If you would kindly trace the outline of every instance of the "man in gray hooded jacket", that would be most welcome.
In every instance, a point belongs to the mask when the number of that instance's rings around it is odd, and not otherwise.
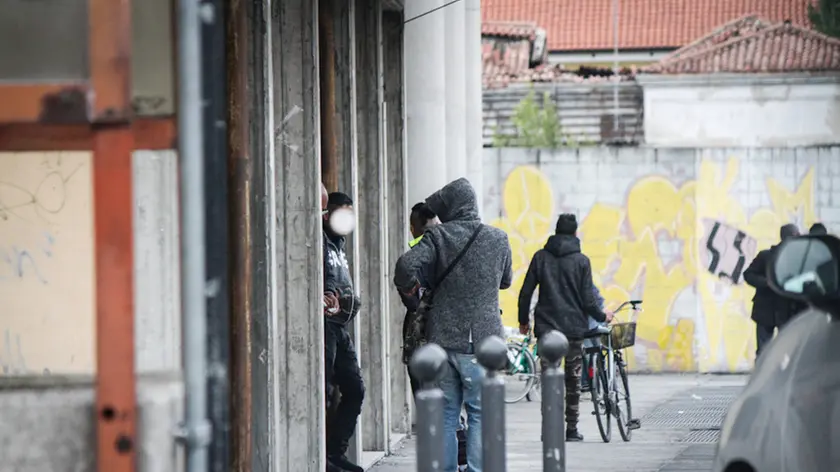
[[[475,192],[467,179],[461,178],[450,183],[426,199],[426,203],[437,216],[442,224],[427,229],[423,238],[397,261],[395,270],[394,283],[403,294],[411,294],[419,289],[420,274],[424,275],[433,295],[432,307],[427,314],[426,333],[428,342],[438,344],[448,352],[450,366],[440,384],[446,399],[445,412],[446,457],[443,470],[447,472],[455,471],[457,466],[457,441],[456,437],[462,405],[466,408],[468,420],[467,455],[468,472],[481,472],[481,411],[480,388],[484,373],[474,357],[474,347],[491,335],[502,336],[503,328],[499,308],[499,290],[510,287],[512,276],[512,255],[507,235],[501,230],[482,223],[479,216]],[[452,266],[445,278],[440,278],[471,240],[473,241],[459,261]]]

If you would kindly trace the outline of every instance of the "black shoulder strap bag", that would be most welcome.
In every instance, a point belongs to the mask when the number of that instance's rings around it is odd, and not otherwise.
[[[404,341],[403,350],[403,361],[406,365],[415,351],[426,343],[426,317],[432,306],[433,290],[426,290],[420,301],[418,309],[414,312],[408,314],[404,323],[403,334]],[[484,225],[480,224],[476,229],[467,242],[464,247],[442,273],[438,279],[436,284],[436,288],[440,286],[460,261],[477,238]]]

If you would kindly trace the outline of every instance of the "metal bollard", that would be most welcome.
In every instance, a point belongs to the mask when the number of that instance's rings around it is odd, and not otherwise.
[[[444,398],[443,391],[434,384],[440,378],[447,363],[447,354],[440,346],[433,344],[427,344],[417,350],[411,358],[409,367],[412,373],[421,382],[421,386],[415,397],[417,412],[417,472],[435,472],[443,470],[445,454],[444,419]]]
[[[539,338],[540,357],[546,361],[542,371],[542,426],[543,448],[543,472],[566,472],[565,432],[565,390],[564,386],[565,378],[564,372],[560,367],[560,361],[569,352],[569,344],[566,336],[557,331],[552,331]]]
[[[508,361],[506,344],[500,337],[492,336],[483,341],[479,346],[476,352],[476,356],[479,362],[486,370],[486,375],[483,381],[481,402],[482,408],[482,467],[485,472],[506,472],[505,435],[505,387],[503,378],[497,373],[506,367]]]

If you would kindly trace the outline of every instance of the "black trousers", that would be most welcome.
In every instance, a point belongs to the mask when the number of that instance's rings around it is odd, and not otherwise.
[[[410,369],[408,369],[408,372],[410,383],[413,398],[414,396],[415,398],[420,388],[420,383],[418,379],[411,373]]]
[[[329,321],[325,321],[325,371],[326,397],[328,402],[335,398],[333,394],[337,388],[340,393],[340,399],[338,405],[327,404],[327,410],[332,412],[327,416],[326,427],[326,447],[328,455],[344,455],[348,448],[350,439],[354,433],[359,416],[361,412],[365,389],[354,345],[345,326]]]
[[[775,327],[771,326],[768,326],[756,323],[756,360],[760,354],[766,346],[773,338]]]

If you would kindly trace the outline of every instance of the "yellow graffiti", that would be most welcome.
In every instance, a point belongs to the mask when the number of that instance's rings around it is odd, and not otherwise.
[[[739,177],[740,159],[732,157],[723,165],[701,157],[695,179],[676,186],[664,176],[649,175],[636,182],[630,189],[623,205],[593,204],[581,223],[579,232],[584,252],[591,258],[595,282],[601,289],[609,309],[634,296],[644,298],[644,311],[635,316],[637,327],[637,346],[627,352],[630,368],[657,371],[737,371],[751,366],[754,355],[754,326],[749,317],[754,290],[743,283],[734,284],[711,273],[701,261],[701,251],[705,251],[705,221],[717,221],[737,228],[756,240],[759,250],[767,248],[778,239],[778,228],[785,223],[796,221],[807,226],[815,221],[813,183],[814,169],[809,170],[792,192],[773,178],[767,178],[765,184],[770,203],[767,207],[745,209],[732,189]],[[504,216],[491,223],[508,233],[513,251],[514,285],[501,294],[505,325],[516,326],[518,293],[531,258],[542,246],[551,232],[555,216],[551,184],[536,167],[523,166],[513,170],[505,180],[502,199]],[[678,309],[674,304],[683,293],[692,294],[697,302],[686,311],[685,302]],[[664,241],[671,249],[667,255],[660,252]],[[629,315],[623,312],[618,319],[627,320]]]

